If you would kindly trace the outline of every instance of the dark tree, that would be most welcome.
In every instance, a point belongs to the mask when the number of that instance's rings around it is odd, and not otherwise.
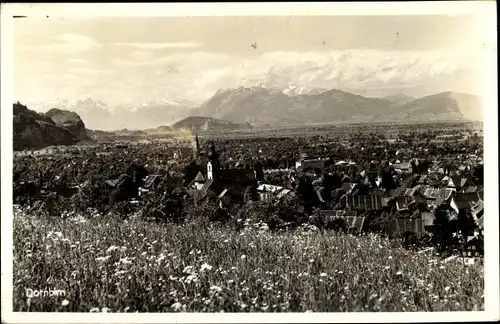
[[[204,172],[203,168],[200,166],[193,160],[192,162],[185,167],[183,171],[184,177],[184,181],[187,185],[188,184],[195,178],[199,171],[200,172]]]

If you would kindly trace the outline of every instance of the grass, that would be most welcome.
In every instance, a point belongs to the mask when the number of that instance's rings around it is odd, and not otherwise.
[[[74,217],[70,220],[39,218],[15,211],[14,220],[14,283],[13,302],[15,311],[128,312],[249,312],[284,312],[429,311],[484,310],[484,277],[482,265],[465,266],[459,263],[442,264],[432,257],[405,250],[394,242],[372,235],[356,237],[328,232],[322,233],[312,230],[299,230],[292,232],[270,233],[263,224],[250,225],[240,232],[228,227],[209,225],[202,222],[184,225],[155,224],[138,220],[124,221],[105,216]],[[27,288],[34,289],[59,289],[66,291],[66,296],[26,298]]]

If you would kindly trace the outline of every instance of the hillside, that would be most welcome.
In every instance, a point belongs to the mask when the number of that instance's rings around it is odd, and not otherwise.
[[[290,97],[278,90],[258,87],[248,88],[241,87],[236,89],[220,90],[211,98],[200,107],[200,115],[226,120],[236,123],[250,123],[254,125],[260,125],[266,123],[287,123],[291,124],[300,123],[301,117],[294,111],[296,98],[300,98],[301,96]]]
[[[70,111],[54,108],[43,114],[48,117],[52,120],[59,126],[63,127],[67,129],[74,134],[77,138],[81,140],[85,140],[89,138],[87,134],[85,124],[77,113]]]
[[[268,124],[273,126],[296,125],[323,123],[346,122],[350,123],[363,122],[398,121],[411,120],[423,122],[428,121],[471,119],[476,120],[482,116],[479,100],[476,96],[447,92],[413,100],[410,96],[398,95],[388,98],[370,98],[335,89],[317,94],[288,96],[281,91],[260,87],[245,88],[241,87],[236,89],[220,90],[200,107],[198,114],[229,121],[235,123],[250,123],[257,126]],[[407,99],[412,101],[403,104]]]
[[[206,117],[198,116],[192,116],[184,119],[173,124],[171,128],[175,130],[185,129],[196,130],[212,131],[233,130],[247,128],[251,128],[251,125],[247,123],[234,123],[224,120]]]
[[[437,94],[428,96],[414,100],[402,106],[401,109],[400,116],[409,120],[431,120],[434,118],[438,119],[457,120],[463,119],[476,120],[482,120],[483,116],[481,101],[478,97],[472,95],[452,92],[444,92]]]
[[[15,103],[13,106],[13,150],[19,150],[37,148],[42,148],[54,145],[72,145],[79,141],[79,138],[69,130],[54,121],[49,117],[29,109],[25,106],[19,103]]]
[[[144,132],[148,134],[157,134],[168,133],[172,131],[172,126],[162,125],[161,126],[154,128],[145,129]]]

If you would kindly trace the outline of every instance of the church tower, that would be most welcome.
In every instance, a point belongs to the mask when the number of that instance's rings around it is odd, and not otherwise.
[[[208,157],[209,158],[209,162],[207,164],[207,176],[208,180],[216,178],[220,169],[219,153],[215,150],[215,146],[213,141],[212,140],[211,147],[211,151]]]

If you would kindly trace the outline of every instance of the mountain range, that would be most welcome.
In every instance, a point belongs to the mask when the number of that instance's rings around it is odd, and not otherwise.
[[[466,119],[471,120],[481,120],[483,116],[480,98],[472,95],[450,92],[445,92],[416,99],[403,95],[399,95],[383,98],[370,98],[335,89],[313,94],[289,96],[278,90],[259,87],[241,88],[219,91],[196,111],[197,115],[208,116],[238,123],[248,122],[255,126],[267,124],[272,125],[296,125],[343,122],[347,123],[358,122],[403,121],[441,121]]]
[[[201,104],[181,99],[173,99],[148,102],[141,105],[124,105],[109,107],[106,103],[89,98],[72,102],[65,100],[37,105],[37,111],[56,108],[74,111],[84,120],[88,128],[104,130],[155,128],[159,125],[169,125],[188,117],[208,117],[199,125],[194,119],[189,121],[197,127],[210,122],[210,118],[233,123],[239,128],[241,124],[280,126],[325,123],[373,122],[386,121],[436,121],[459,120],[482,120],[483,116],[480,98],[469,94],[450,92],[444,92],[420,98],[414,98],[401,93],[381,98],[371,98],[335,89],[330,90],[311,87],[288,86],[284,89],[272,87],[256,86],[219,90],[209,99]]]
[[[109,106],[102,101],[89,98],[85,98],[87,99],[74,101],[64,100],[52,101],[29,105],[39,111],[46,111],[53,108],[57,108],[76,112],[85,122],[88,128],[108,131],[126,128],[135,130],[155,127],[161,124],[170,124],[188,116],[192,115],[191,111],[196,104],[187,100],[171,100],[151,101],[138,105],[123,105]]]

